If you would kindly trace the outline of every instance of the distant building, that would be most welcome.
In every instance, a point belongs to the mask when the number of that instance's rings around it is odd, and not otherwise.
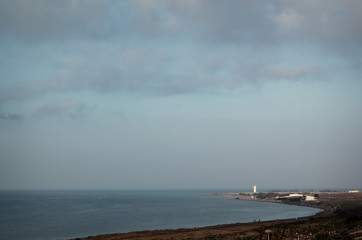
[[[289,194],[289,197],[303,197],[303,194],[293,193],[294,194]]]
[[[352,190],[348,191],[348,193],[358,193],[360,191],[358,190]]]
[[[313,196],[308,195],[305,197],[305,201],[316,201],[316,198]]]
[[[300,201],[304,200],[304,196],[303,194],[293,193],[291,194],[290,194],[287,196],[278,197],[275,199],[280,200],[295,201]]]
[[[256,185],[254,185],[253,188],[253,192],[256,193]]]

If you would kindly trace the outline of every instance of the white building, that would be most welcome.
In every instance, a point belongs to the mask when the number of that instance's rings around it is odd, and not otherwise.
[[[291,193],[293,194],[289,194],[289,197],[303,197],[303,194],[295,193]]]
[[[314,196],[306,195],[305,200],[306,201],[316,201],[316,198]]]
[[[360,191],[358,190],[352,190],[348,191],[348,193],[358,193]]]

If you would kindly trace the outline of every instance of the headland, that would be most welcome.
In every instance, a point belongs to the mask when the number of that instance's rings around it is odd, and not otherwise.
[[[144,240],[148,239],[152,240],[161,239],[212,239],[216,240],[221,239],[226,240],[277,239],[362,239],[362,192],[337,192],[333,191],[313,192],[281,191],[274,191],[270,192],[250,193],[243,192],[237,193],[220,193],[210,194],[207,196],[216,196],[225,197],[236,200],[258,201],[262,201],[320,208],[322,211],[316,215],[302,218],[245,223],[240,223],[220,225],[198,228],[184,229],[164,230],[144,231],[125,233],[119,233],[79,238],[76,240],[112,240],[135,239]]]

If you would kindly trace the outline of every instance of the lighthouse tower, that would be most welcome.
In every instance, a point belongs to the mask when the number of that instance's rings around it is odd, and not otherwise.
[[[256,185],[254,185],[253,188],[253,192],[256,193]]]

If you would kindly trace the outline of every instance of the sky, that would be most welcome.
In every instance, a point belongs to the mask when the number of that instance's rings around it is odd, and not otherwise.
[[[269,1],[239,0],[127,1],[105,0],[42,0],[14,1],[0,0],[0,189],[252,189],[253,184],[260,188],[285,189],[362,188],[362,0],[311,0],[299,1],[281,0]]]

